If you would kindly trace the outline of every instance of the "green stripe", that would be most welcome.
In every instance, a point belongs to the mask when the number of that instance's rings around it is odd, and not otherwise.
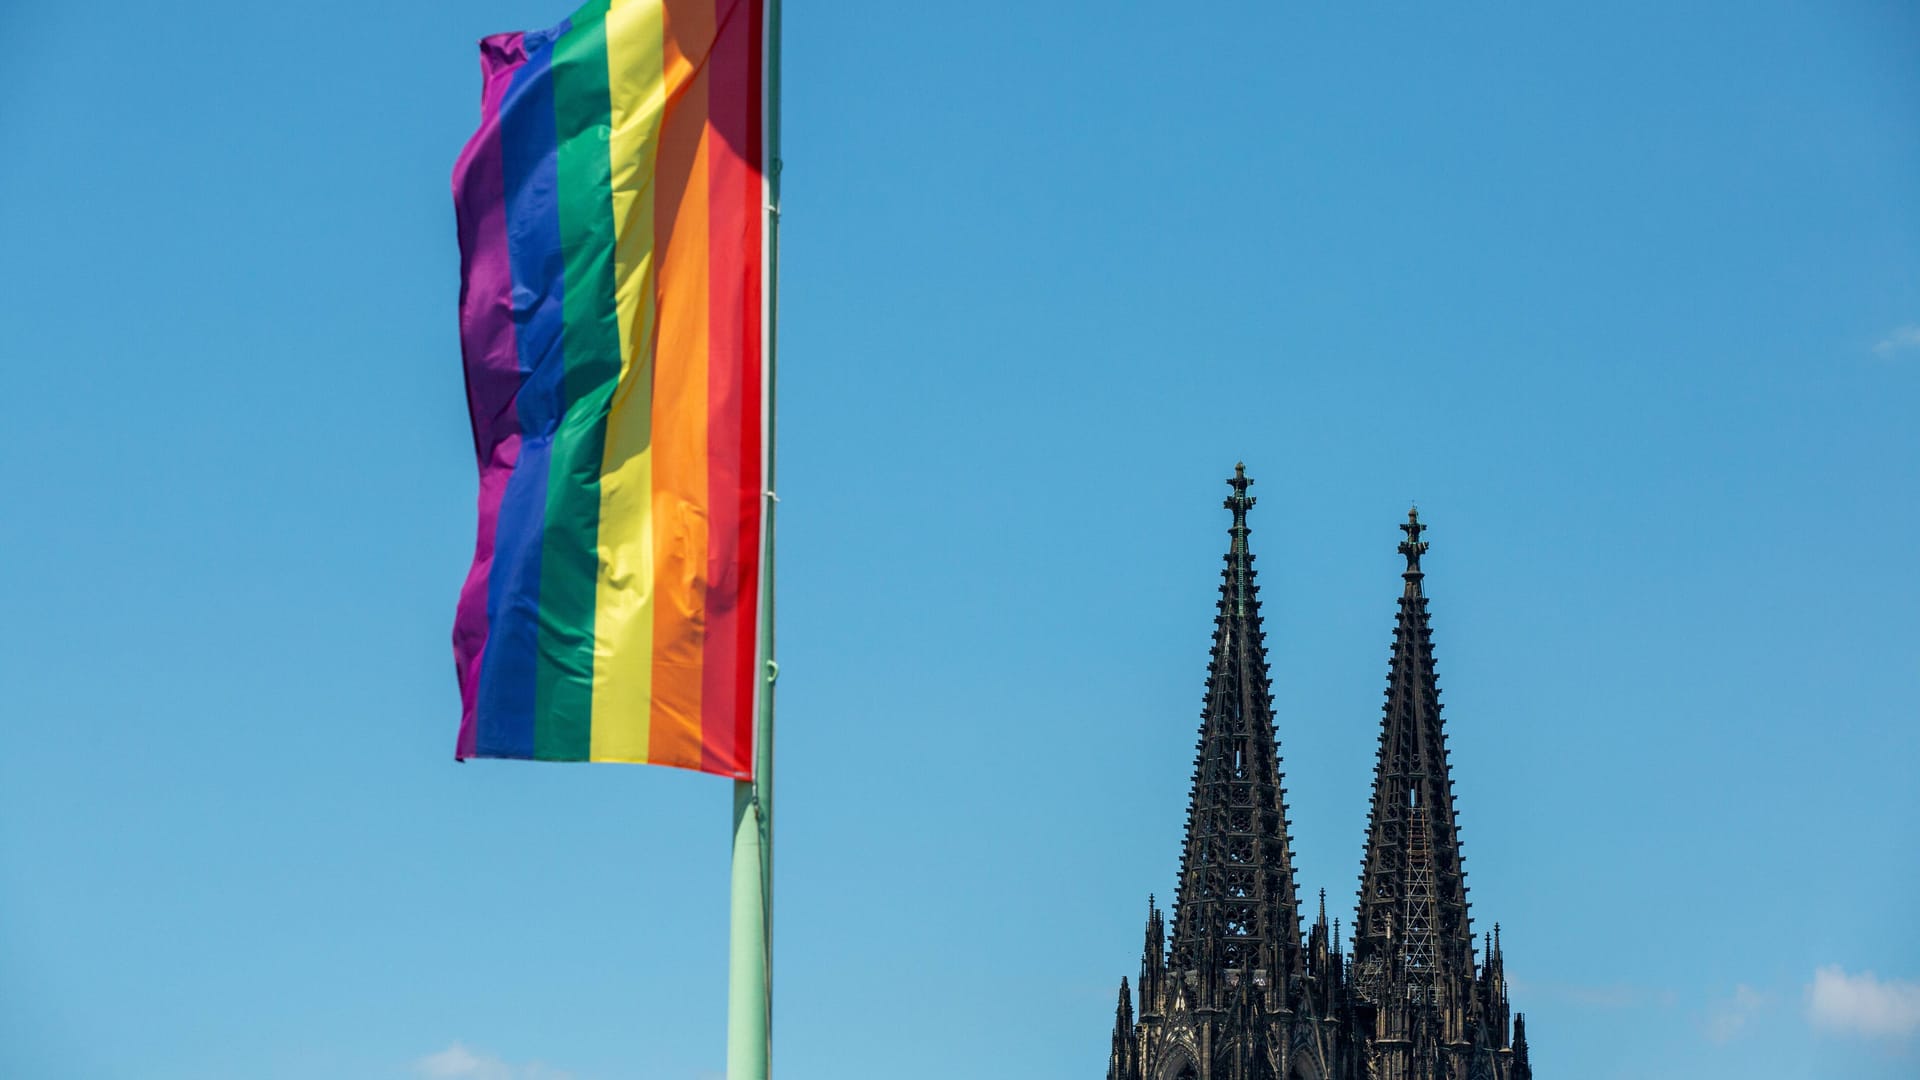
[[[589,757],[601,471],[608,409],[619,374],[620,359],[614,275],[615,233],[611,198],[610,101],[604,21],[606,2],[587,5],[574,14],[572,29],[554,45],[552,72],[556,120],[559,218],[565,268],[563,301],[564,395],[568,405],[552,445],[542,562],[541,597],[542,664],[536,676],[536,759],[583,760]]]

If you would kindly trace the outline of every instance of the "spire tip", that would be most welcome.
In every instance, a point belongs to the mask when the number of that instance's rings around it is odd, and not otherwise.
[[[1248,511],[1255,505],[1256,499],[1246,492],[1255,481],[1245,475],[1244,461],[1236,464],[1235,475],[1226,481],[1233,488],[1233,494],[1222,503],[1232,514],[1232,524],[1229,530],[1232,541],[1229,557],[1234,586],[1235,614],[1246,615],[1249,578],[1249,559],[1247,539],[1250,532],[1247,522]]]
[[[1234,475],[1226,481],[1234,490],[1234,498],[1246,498],[1246,489],[1256,482],[1247,476],[1244,462],[1236,462]]]
[[[1417,505],[1410,507],[1407,522],[1398,526],[1408,537],[1398,546],[1398,550],[1407,560],[1407,567],[1403,576],[1413,579],[1422,575],[1420,559],[1429,549],[1429,544],[1420,539],[1428,527],[1420,522]]]
[[[1234,528],[1245,528],[1246,513],[1255,503],[1255,499],[1247,494],[1248,489],[1255,481],[1246,475],[1244,462],[1237,462],[1235,468],[1235,475],[1226,481],[1233,490],[1233,494],[1227,498],[1222,505],[1234,513]]]

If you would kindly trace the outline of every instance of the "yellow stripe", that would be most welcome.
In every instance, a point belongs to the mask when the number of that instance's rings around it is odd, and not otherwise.
[[[590,761],[649,761],[655,583],[653,523],[652,398],[654,338],[656,333],[655,169],[666,98],[663,65],[664,8],[660,0],[612,0],[606,19],[611,115],[612,203],[616,229],[615,274],[622,372],[608,415],[601,491]]]

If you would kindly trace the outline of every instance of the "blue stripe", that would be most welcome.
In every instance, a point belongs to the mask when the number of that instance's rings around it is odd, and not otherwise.
[[[564,269],[559,221],[556,126],[550,65],[553,39],[565,31],[565,22],[555,30],[523,36],[528,60],[516,73],[501,104],[501,140],[510,274],[522,385],[516,403],[522,437],[518,460],[502,497],[487,601],[491,631],[483,654],[476,723],[476,753],[483,757],[531,758],[534,754],[541,556],[551,444],[561,416],[565,366],[561,343]]]

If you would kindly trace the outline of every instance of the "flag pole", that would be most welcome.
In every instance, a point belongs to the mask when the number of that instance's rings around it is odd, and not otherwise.
[[[773,696],[778,667],[774,660],[774,526],[777,503],[774,471],[779,198],[781,168],[779,131],[781,0],[765,0],[765,141],[763,152],[766,191],[764,228],[767,277],[764,315],[765,385],[765,469],[762,505],[764,532],[760,579],[758,651],[764,662],[756,690],[754,736],[754,779],[734,782],[726,1080],[766,1080],[770,1077],[772,984]]]

